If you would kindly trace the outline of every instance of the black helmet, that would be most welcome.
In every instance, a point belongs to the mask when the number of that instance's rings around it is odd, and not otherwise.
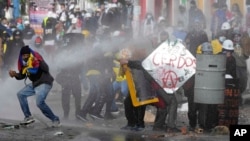
[[[20,30],[16,30],[13,32],[13,36],[22,36],[22,32]]]

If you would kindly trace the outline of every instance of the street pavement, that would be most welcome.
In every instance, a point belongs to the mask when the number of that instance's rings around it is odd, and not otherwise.
[[[121,104],[119,107],[121,112],[116,116],[117,118],[113,120],[94,120],[88,116],[89,121],[85,122],[80,121],[75,119],[74,114],[74,99],[75,98],[71,97],[71,111],[69,119],[67,120],[61,118],[61,128],[47,128],[45,125],[38,121],[29,127],[16,129],[0,128],[0,141],[34,141],[32,140],[41,141],[194,141],[229,141],[229,135],[222,135],[207,133],[200,134],[192,132],[187,132],[186,134],[178,133],[168,133],[164,131],[153,131],[152,128],[153,123],[151,121],[154,116],[155,112],[155,108],[151,106],[147,106],[147,111],[146,126],[145,130],[141,131],[126,131],[119,129],[126,125],[126,120],[124,114],[123,106]],[[16,104],[15,111],[11,110],[5,110],[4,115],[0,114],[0,123],[17,123],[22,120],[22,116],[19,105]],[[61,92],[55,89],[47,98],[47,102],[55,112],[55,113],[61,117],[63,116],[63,112],[61,106]],[[240,109],[239,124],[250,124],[250,101],[247,100],[244,105]],[[188,126],[187,110],[185,102],[178,110],[178,115],[177,122],[178,128],[180,128]],[[43,116],[35,105],[34,99],[33,101],[32,97],[29,101],[32,113],[40,114],[42,118]],[[44,117],[43,120],[49,124],[51,122]],[[13,116],[12,113],[14,112],[19,113],[18,116]],[[86,98],[86,95],[82,96],[83,104]],[[0,110],[1,114],[4,110]]]

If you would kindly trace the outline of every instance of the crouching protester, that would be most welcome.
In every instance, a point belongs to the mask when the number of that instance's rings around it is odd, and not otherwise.
[[[30,111],[28,103],[27,98],[31,96],[36,95],[36,104],[43,114],[52,121],[52,127],[58,127],[60,123],[59,117],[54,114],[50,108],[45,102],[47,96],[52,87],[54,79],[51,75],[49,71],[49,68],[47,64],[39,53],[34,51],[27,46],[25,46],[21,48],[18,60],[18,67],[19,73],[14,70],[9,70],[9,74],[11,78],[15,77],[18,80],[22,80],[28,78],[33,83],[27,84],[25,84],[24,88],[20,90],[17,94],[18,99],[22,110],[25,117],[23,121],[21,123],[27,124],[31,123],[35,121]]]

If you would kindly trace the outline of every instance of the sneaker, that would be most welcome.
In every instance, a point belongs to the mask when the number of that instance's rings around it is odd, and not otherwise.
[[[116,110],[112,110],[111,113],[114,115],[119,115],[120,112],[117,108]]]
[[[131,126],[126,125],[126,126],[120,128],[123,130],[131,130],[135,127]]]
[[[24,119],[20,124],[29,124],[35,122],[35,119],[31,116],[25,118]]]
[[[94,119],[98,119],[103,120],[104,118],[102,115],[98,114],[97,115],[95,114],[88,114]]]
[[[76,115],[76,118],[84,122],[87,122],[89,120],[85,117],[87,116]]]
[[[104,116],[104,119],[107,120],[112,120],[116,118],[110,113],[107,114],[107,112]]]
[[[58,120],[54,120],[56,121],[52,121],[52,127],[55,128],[60,127],[60,121]]]

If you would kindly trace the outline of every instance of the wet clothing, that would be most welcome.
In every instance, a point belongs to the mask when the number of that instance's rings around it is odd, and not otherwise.
[[[145,126],[144,119],[146,107],[146,105],[139,106],[137,107],[133,106],[132,101],[130,95],[129,95],[125,98],[124,102],[125,114],[127,121],[127,126],[134,127],[139,126],[137,127],[144,128]]]
[[[127,126],[134,127],[138,127],[143,128],[145,127],[144,118],[146,107],[146,105],[139,106],[135,107],[132,102],[131,96],[130,92],[129,95],[125,98],[124,102],[125,114],[127,121]],[[131,72],[133,76],[138,76],[134,79],[135,87],[136,91],[138,92],[137,95],[138,96],[142,97],[142,94],[146,91],[150,93],[150,92],[152,93],[153,92],[151,88],[150,83],[146,78],[146,72],[141,65],[141,62],[139,61],[129,61],[127,65],[131,70]],[[145,89],[147,90],[142,90]],[[142,86],[143,85],[145,86]]]
[[[19,73],[17,77],[16,78],[17,80],[21,80],[26,78],[27,77],[32,81],[33,87],[36,87],[40,85],[46,83],[44,84],[52,85],[54,80],[54,79],[50,73],[49,72],[49,68],[47,64],[40,55],[36,52],[34,52],[32,51],[34,57],[38,58],[37,59],[32,65],[36,64],[36,66],[25,66],[19,56],[18,65]],[[23,71],[26,70],[26,72]]]
[[[56,81],[61,85],[62,89],[62,93],[61,102],[64,113],[64,118],[68,118],[70,110],[70,99],[71,93],[74,97],[75,103],[75,115],[79,115],[80,114],[81,102],[81,84],[80,77],[81,71],[81,67],[80,65],[78,66],[74,66],[67,68],[62,68],[60,72],[58,73],[56,77]]]
[[[53,122],[55,121],[59,121],[59,117],[55,115],[45,101],[53,85],[54,78],[50,74],[48,65],[38,53],[30,49],[31,51],[31,56],[36,57],[28,60],[27,64],[25,64],[21,57],[21,53],[19,56],[18,65],[19,74],[15,77],[18,80],[26,79],[24,78],[28,77],[32,82],[32,83],[25,85],[25,87],[18,92],[17,95],[21,108],[26,119],[27,118],[31,116],[31,112],[30,112],[28,103],[27,98],[30,96],[36,95],[36,104],[43,114]]]
[[[107,90],[108,92],[107,88],[109,88],[111,89],[112,87],[108,73],[106,73],[106,68],[107,67],[111,69],[112,67],[107,65],[106,60],[103,55],[103,52],[99,50],[94,49],[91,51],[93,51],[98,54],[89,59],[91,60],[87,61],[86,60],[85,70],[87,70],[85,74],[85,76],[89,81],[90,86],[89,93],[89,94],[85,102],[82,107],[80,115],[85,118],[87,114],[100,115],[102,109],[105,102],[106,102]],[[96,104],[93,106],[94,102]],[[108,72],[113,72],[111,71],[107,71]],[[110,61],[111,63],[113,62],[111,61]],[[109,86],[110,84],[110,88]]]

